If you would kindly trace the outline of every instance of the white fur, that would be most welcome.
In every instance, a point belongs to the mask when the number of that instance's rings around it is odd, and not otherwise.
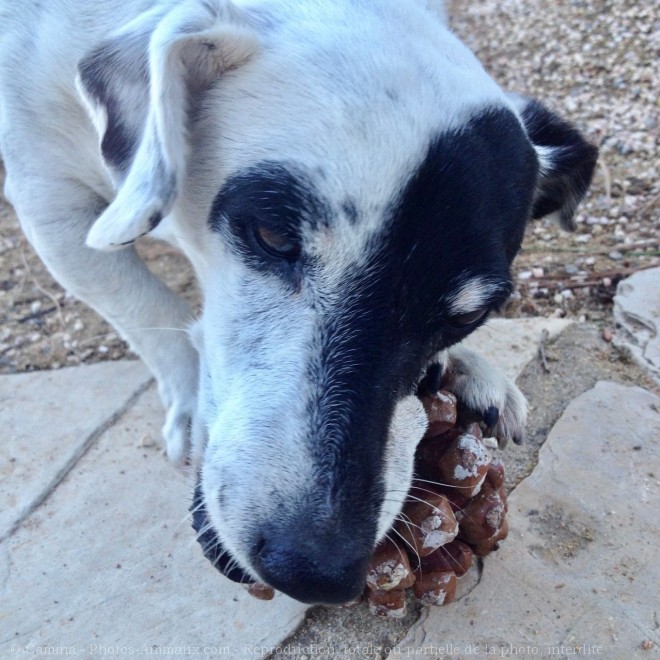
[[[554,159],[555,161],[554,155],[555,149],[547,146],[535,145],[536,152],[539,163],[541,175],[551,172],[553,169]]]
[[[385,466],[384,478],[387,495],[381,510],[378,528],[378,540],[384,538],[401,510],[407,494],[407,488],[401,486],[411,481],[413,473],[415,451],[428,426],[428,420],[420,400],[414,396],[410,396],[401,400],[396,407],[390,429],[385,457]]]

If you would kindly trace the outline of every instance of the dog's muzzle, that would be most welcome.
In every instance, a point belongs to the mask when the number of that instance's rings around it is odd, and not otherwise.
[[[310,526],[300,525],[297,531],[274,525],[262,530],[260,538],[254,546],[250,560],[253,568],[264,583],[303,603],[316,604],[341,604],[356,599],[364,589],[369,556],[357,547],[351,549],[351,543],[340,543],[333,534],[321,535],[313,534],[305,539],[305,532]],[[209,521],[204,504],[201,486],[198,482],[191,507],[193,514],[193,525],[205,556],[217,570],[234,582],[246,584],[255,583],[254,578],[238,567],[235,560],[226,549]]]

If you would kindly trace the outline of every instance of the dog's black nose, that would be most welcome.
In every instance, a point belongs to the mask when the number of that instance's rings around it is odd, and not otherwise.
[[[338,539],[329,539],[331,543],[320,543],[317,538],[312,543],[301,544],[299,539],[279,531],[271,533],[260,541],[256,548],[252,564],[265,582],[276,589],[301,602],[312,604],[338,604],[345,603],[358,597],[364,590],[369,554],[354,552]]]

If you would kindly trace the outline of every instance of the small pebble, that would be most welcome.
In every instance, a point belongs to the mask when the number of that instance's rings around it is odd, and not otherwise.
[[[154,441],[148,434],[146,434],[141,438],[140,443],[138,446],[140,448],[147,448],[154,447],[156,443]]]
[[[622,259],[623,258],[623,254],[621,252],[617,251],[613,251],[608,254],[608,256],[613,260],[618,261]]]

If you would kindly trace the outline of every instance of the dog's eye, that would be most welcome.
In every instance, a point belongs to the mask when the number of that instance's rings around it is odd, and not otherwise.
[[[468,313],[454,316],[450,318],[451,325],[461,328],[467,327],[476,323],[484,317],[488,310],[484,308]]]
[[[301,251],[301,247],[298,241],[283,233],[260,224],[255,226],[254,233],[257,241],[262,249],[273,256],[280,258],[284,258],[290,261],[295,261],[300,255]]]

